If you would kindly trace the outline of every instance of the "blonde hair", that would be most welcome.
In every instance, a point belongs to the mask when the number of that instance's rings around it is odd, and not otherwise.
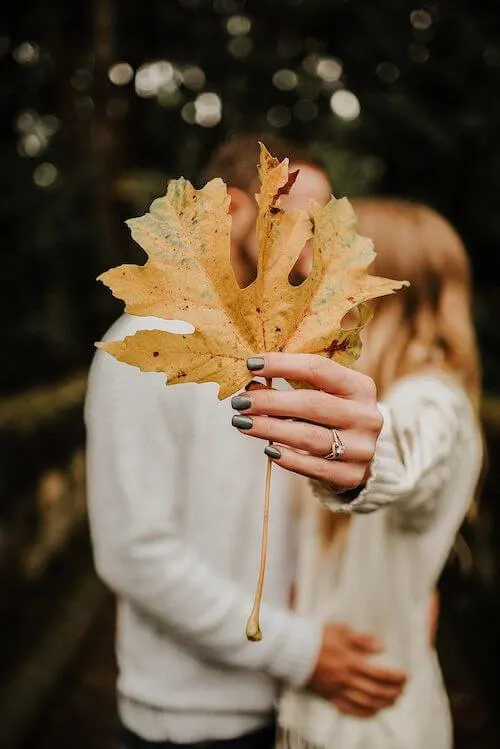
[[[377,256],[369,271],[374,274],[410,282],[410,286],[390,296],[373,301],[374,318],[365,331],[362,354],[355,367],[373,377],[381,397],[396,380],[419,370],[432,369],[449,373],[459,380],[477,411],[480,397],[480,364],[471,311],[471,275],[467,255],[461,239],[449,223],[434,210],[423,205],[401,200],[384,198],[366,198],[352,201],[358,220],[358,233],[373,240]],[[344,538],[349,521],[326,511],[322,520],[323,536],[326,543]]]
[[[480,386],[480,365],[471,309],[471,275],[467,255],[461,239],[449,223],[434,210],[423,205],[395,199],[373,198],[352,201],[358,220],[358,232],[374,241],[377,256],[370,269],[373,274],[410,282],[410,287],[374,302],[375,317],[367,328],[359,368],[373,378],[382,396],[396,379],[424,368],[439,369],[450,373],[459,379],[474,405],[478,406]]]

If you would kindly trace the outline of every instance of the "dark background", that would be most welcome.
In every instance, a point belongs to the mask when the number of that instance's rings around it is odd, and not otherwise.
[[[438,209],[456,225],[469,248],[476,284],[476,319],[484,363],[484,421],[489,447],[490,467],[477,520],[465,526],[442,582],[443,609],[440,648],[456,714],[459,745],[468,748],[500,745],[496,716],[500,703],[500,681],[494,666],[500,623],[498,607],[498,478],[500,342],[499,244],[500,240],[500,8],[497,3],[459,0],[426,3],[386,0],[78,0],[21,0],[2,10],[0,28],[0,165],[2,367],[0,371],[0,570],[2,628],[0,671],[19,685],[32,653],[48,656],[28,673],[46,673],[43,690],[65,683],[64,694],[81,694],[81,670],[56,669],[45,639],[59,622],[72,621],[65,608],[84,578],[93,591],[85,530],[82,407],[87,369],[95,342],[122,309],[94,279],[100,272],[123,260],[142,262],[142,254],[129,238],[123,219],[142,213],[153,196],[163,193],[168,176],[195,178],[212,148],[229,134],[249,129],[298,139],[310,146],[328,169],[337,195],[389,194],[419,199]],[[68,625],[61,633],[71,662],[78,663],[78,633]],[[58,723],[61,746],[73,745]],[[31,717],[40,715],[42,701],[34,699]],[[12,707],[10,726],[23,721]],[[92,654],[92,635],[80,634]],[[98,613],[96,621],[109,623],[113,616]],[[96,734],[81,746],[97,746]]]

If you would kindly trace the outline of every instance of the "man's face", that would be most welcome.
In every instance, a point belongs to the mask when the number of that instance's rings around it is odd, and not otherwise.
[[[289,194],[281,198],[281,206],[286,210],[300,209],[309,214],[311,200],[323,205],[327,204],[331,194],[331,187],[325,174],[321,170],[310,165],[299,164],[290,164],[290,172],[299,169],[299,174]],[[232,234],[233,248],[255,266],[258,252],[255,223],[257,216],[257,210],[255,201],[247,196],[240,196],[233,201],[232,212]],[[308,241],[305,246],[291,274],[292,282],[298,283],[308,275],[312,262],[312,242]]]

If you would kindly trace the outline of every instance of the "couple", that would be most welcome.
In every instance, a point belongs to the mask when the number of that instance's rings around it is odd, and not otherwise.
[[[396,201],[362,200],[354,202],[361,234],[373,237],[378,255],[371,272],[412,283],[410,288],[374,303],[376,316],[366,331],[362,357],[353,370],[316,356],[256,353],[247,366],[257,376],[308,381],[313,390],[269,391],[255,387],[229,401],[218,402],[214,384],[165,388],[163,374],[143,373],[98,351],[92,367],[87,402],[89,511],[97,571],[118,597],[117,653],[119,668],[118,695],[122,728],[121,749],[202,747],[217,749],[271,749],[275,744],[292,749],[448,749],[452,746],[449,713],[436,655],[428,640],[432,591],[473,496],[482,458],[477,416],[479,369],[470,311],[468,263],[461,241],[446,221],[428,208]],[[230,187],[232,222],[232,263],[240,286],[255,278],[256,238],[257,138],[240,137],[220,147],[205,170],[203,181],[219,175]],[[257,644],[245,641],[244,627],[252,602],[259,560],[266,440],[272,440],[273,476],[268,565],[261,622],[264,639]],[[279,158],[287,157],[301,172],[283,206],[308,209],[310,198],[326,204],[332,190],[324,173],[308,154],[287,143],[265,139],[270,152]],[[182,322],[122,316],[105,337],[117,340],[144,327],[184,332]],[[308,273],[312,250],[307,245],[292,274],[298,281]],[[332,449],[332,428],[340,435],[346,450],[338,461],[324,459]]]

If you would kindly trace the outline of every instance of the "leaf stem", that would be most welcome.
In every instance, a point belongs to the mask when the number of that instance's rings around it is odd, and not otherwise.
[[[259,621],[267,559],[267,547],[269,520],[270,498],[271,478],[272,460],[268,458],[266,471],[265,494],[262,531],[260,564],[256,591],[252,610],[247,621],[246,630],[246,636],[249,641],[260,641],[262,638],[262,634]],[[269,388],[272,387],[272,378],[266,378],[266,384]],[[272,445],[272,441],[269,441],[269,445]]]

